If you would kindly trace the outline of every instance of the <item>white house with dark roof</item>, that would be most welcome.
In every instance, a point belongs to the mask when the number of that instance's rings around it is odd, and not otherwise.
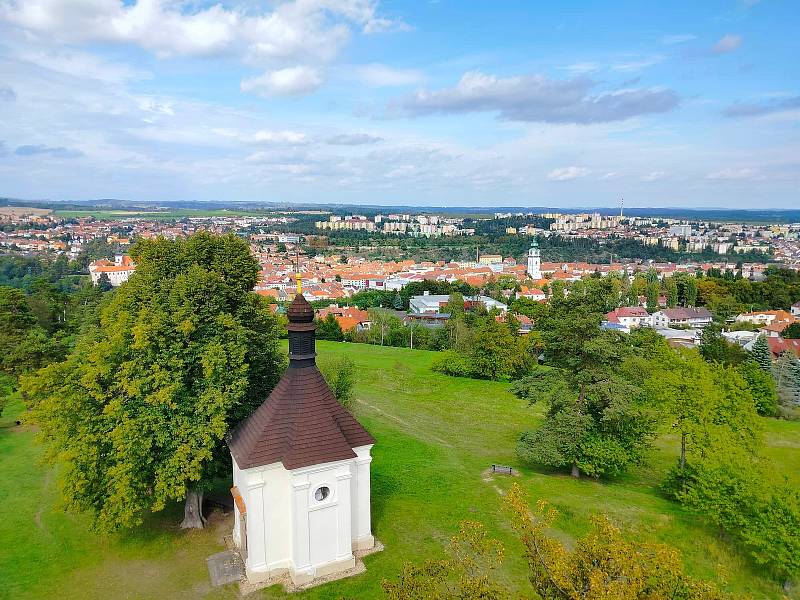
[[[713,319],[713,314],[705,308],[687,307],[666,308],[652,314],[653,322],[653,326],[658,329],[664,328],[685,327],[689,327],[695,329],[701,329],[712,323]]]

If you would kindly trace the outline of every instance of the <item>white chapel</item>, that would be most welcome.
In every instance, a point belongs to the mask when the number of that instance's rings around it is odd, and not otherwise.
[[[336,399],[316,366],[314,310],[298,289],[298,293],[289,307],[289,365],[281,380],[267,399],[254,413],[235,428],[228,441],[233,460],[234,542],[243,559],[248,581],[257,582],[289,576],[295,585],[307,584],[317,578],[349,570],[355,566],[354,551],[371,549],[375,543],[371,532],[370,509],[370,467],[373,438]]]

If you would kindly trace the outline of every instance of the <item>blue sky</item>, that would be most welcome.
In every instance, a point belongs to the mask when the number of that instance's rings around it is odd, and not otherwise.
[[[624,196],[626,205],[740,208],[796,208],[800,203],[800,15],[793,0],[705,0],[701,2],[559,2],[446,0],[405,2],[358,0],[232,1],[122,0],[0,0],[0,195],[29,198],[77,199],[111,197],[135,200],[230,200],[479,206],[607,206]]]

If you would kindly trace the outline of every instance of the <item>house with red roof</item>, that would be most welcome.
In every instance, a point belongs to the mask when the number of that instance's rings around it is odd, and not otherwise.
[[[546,300],[546,295],[541,289],[535,288],[530,288],[522,285],[518,296],[523,297],[530,300],[537,301],[541,301]]]
[[[326,318],[329,315],[333,315],[343,332],[353,329],[357,331],[362,331],[370,329],[371,325],[371,320],[368,311],[359,309],[356,307],[340,307],[337,305],[332,305],[317,311],[317,319],[321,320]]]

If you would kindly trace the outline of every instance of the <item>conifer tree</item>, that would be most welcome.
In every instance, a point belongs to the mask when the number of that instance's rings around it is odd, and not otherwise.
[[[765,335],[761,334],[756,340],[751,348],[750,353],[752,359],[756,361],[761,369],[767,372],[771,372],[772,364],[771,352]]]
[[[647,285],[646,294],[647,298],[646,303],[646,308],[648,312],[653,313],[658,310],[659,286],[657,283],[651,283]]]
[[[689,307],[694,307],[696,304],[698,293],[698,289],[696,279],[695,277],[689,277],[687,280],[685,290],[685,305]]]
[[[782,353],[773,366],[773,372],[779,397],[783,405],[800,404],[800,361],[790,350]]]
[[[394,309],[399,311],[403,309],[403,303],[402,298],[400,295],[399,290],[395,295],[393,299],[393,307]]]
[[[666,278],[665,282],[667,305],[669,308],[673,308],[677,305],[678,301],[678,288],[676,283],[674,277]]]

